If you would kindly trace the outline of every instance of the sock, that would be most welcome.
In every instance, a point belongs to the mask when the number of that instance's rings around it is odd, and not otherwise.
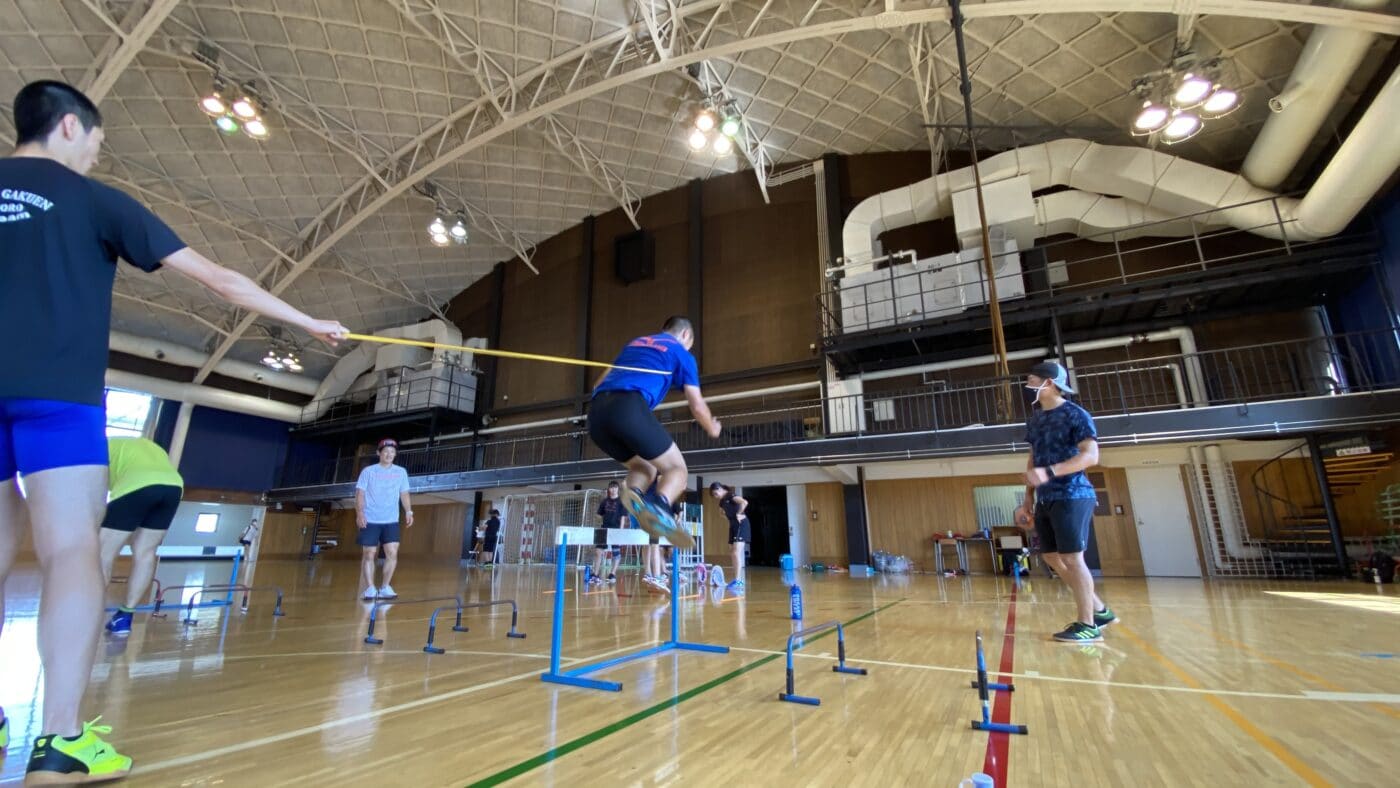
[[[123,613],[130,614],[134,612],[134,608],[126,606],[118,606],[118,612]]]

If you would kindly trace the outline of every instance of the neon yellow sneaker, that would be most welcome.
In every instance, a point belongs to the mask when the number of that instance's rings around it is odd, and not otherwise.
[[[9,734],[8,719],[7,716],[4,720],[0,720],[0,754],[4,753],[8,746],[9,740]]]
[[[45,733],[36,739],[27,768],[25,786],[81,784],[118,779],[128,774],[132,763],[131,759],[119,753],[98,735],[110,734],[111,726],[97,725],[100,717],[84,724],[82,733],[75,740]]]

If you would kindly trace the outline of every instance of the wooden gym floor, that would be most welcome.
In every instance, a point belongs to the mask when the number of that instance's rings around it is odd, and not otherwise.
[[[514,785],[954,785],[967,774],[984,769],[1004,775],[998,786],[1393,785],[1400,702],[1400,599],[1389,586],[1110,579],[1101,590],[1122,619],[1102,645],[1078,647],[1046,641],[1073,613],[1068,594],[1058,582],[1036,577],[1014,592],[1007,579],[805,575],[807,622],[844,621],[850,662],[870,669],[865,678],[834,675],[835,638],[812,641],[797,661],[797,690],[823,699],[819,708],[777,702],[784,675],[780,651],[791,628],[786,591],[776,570],[753,570],[747,600],[704,598],[684,602],[683,639],[734,646],[729,655],[668,655],[619,667],[603,674],[625,683],[622,693],[607,693],[543,684],[537,676],[548,664],[552,572],[547,568],[459,569],[455,566],[403,565],[394,584],[405,599],[462,592],[468,601],[516,597],[526,640],[507,640],[508,613],[468,613],[466,635],[439,627],[440,657],[422,654],[429,606],[397,605],[382,620],[383,647],[362,644],[370,606],[354,601],[358,563],[324,559],[318,562],[266,561],[256,566],[256,584],[285,586],[287,616],[274,620],[270,598],[256,598],[247,614],[206,607],[193,627],[141,615],[129,638],[103,638],[88,707],[116,729],[110,738],[137,761],[130,785],[460,785],[503,782]],[[624,653],[667,636],[667,606],[627,574],[613,593],[567,594],[566,657],[570,664]],[[19,781],[38,721],[40,674],[35,649],[36,572],[21,567],[11,578],[0,655],[0,698],[14,726],[0,782]],[[968,729],[979,710],[973,679],[975,630],[985,634],[989,667],[1014,677],[1018,692],[998,699],[997,716],[1030,727],[1030,736],[993,736]],[[166,562],[161,579],[225,579],[227,568]]]

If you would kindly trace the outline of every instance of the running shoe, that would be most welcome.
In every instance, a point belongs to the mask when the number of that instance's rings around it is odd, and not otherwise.
[[[735,580],[728,583],[725,587],[726,590],[735,596],[745,596],[745,583],[739,580]]]
[[[1103,638],[1099,628],[1076,621],[1067,626],[1063,631],[1056,633],[1052,636],[1054,641],[1069,643],[1093,643],[1102,642]]]
[[[373,601],[377,598],[378,590],[372,585],[365,589],[361,597],[362,601]]]
[[[1103,610],[1094,613],[1093,618],[1095,627],[1102,629],[1114,623],[1118,620],[1116,616],[1110,608],[1106,606]]]
[[[42,785],[58,785],[97,782],[118,779],[129,773],[132,762],[130,758],[122,755],[99,736],[111,733],[111,726],[97,725],[100,717],[83,725],[82,734],[72,739],[50,734],[41,735],[35,742],[28,764],[25,784],[29,786]]]
[[[131,611],[119,611],[114,614],[105,627],[108,632],[115,635],[126,635],[130,633],[131,629],[133,615]]]
[[[614,573],[610,573],[607,578],[607,584],[611,585],[616,583],[616,576]]]
[[[678,525],[671,511],[671,507],[656,493],[645,493],[634,488],[625,488],[623,495],[624,505],[628,511],[637,521],[640,527],[653,537],[667,540],[671,545],[684,549],[692,549],[695,543],[693,537]]]
[[[379,589],[377,598],[383,600],[392,600],[398,598],[398,594],[392,587],[392,586],[386,583]]]
[[[8,746],[9,738],[8,718],[0,720],[0,754],[4,753]]]

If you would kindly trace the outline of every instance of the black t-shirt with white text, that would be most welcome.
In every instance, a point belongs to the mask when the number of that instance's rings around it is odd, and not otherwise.
[[[112,293],[118,257],[149,273],[159,268],[161,260],[186,246],[167,225],[126,193],[74,172],[58,162],[41,157],[0,157],[0,334],[9,338],[9,373],[0,376],[0,398],[35,398],[101,406],[107,365]]]

